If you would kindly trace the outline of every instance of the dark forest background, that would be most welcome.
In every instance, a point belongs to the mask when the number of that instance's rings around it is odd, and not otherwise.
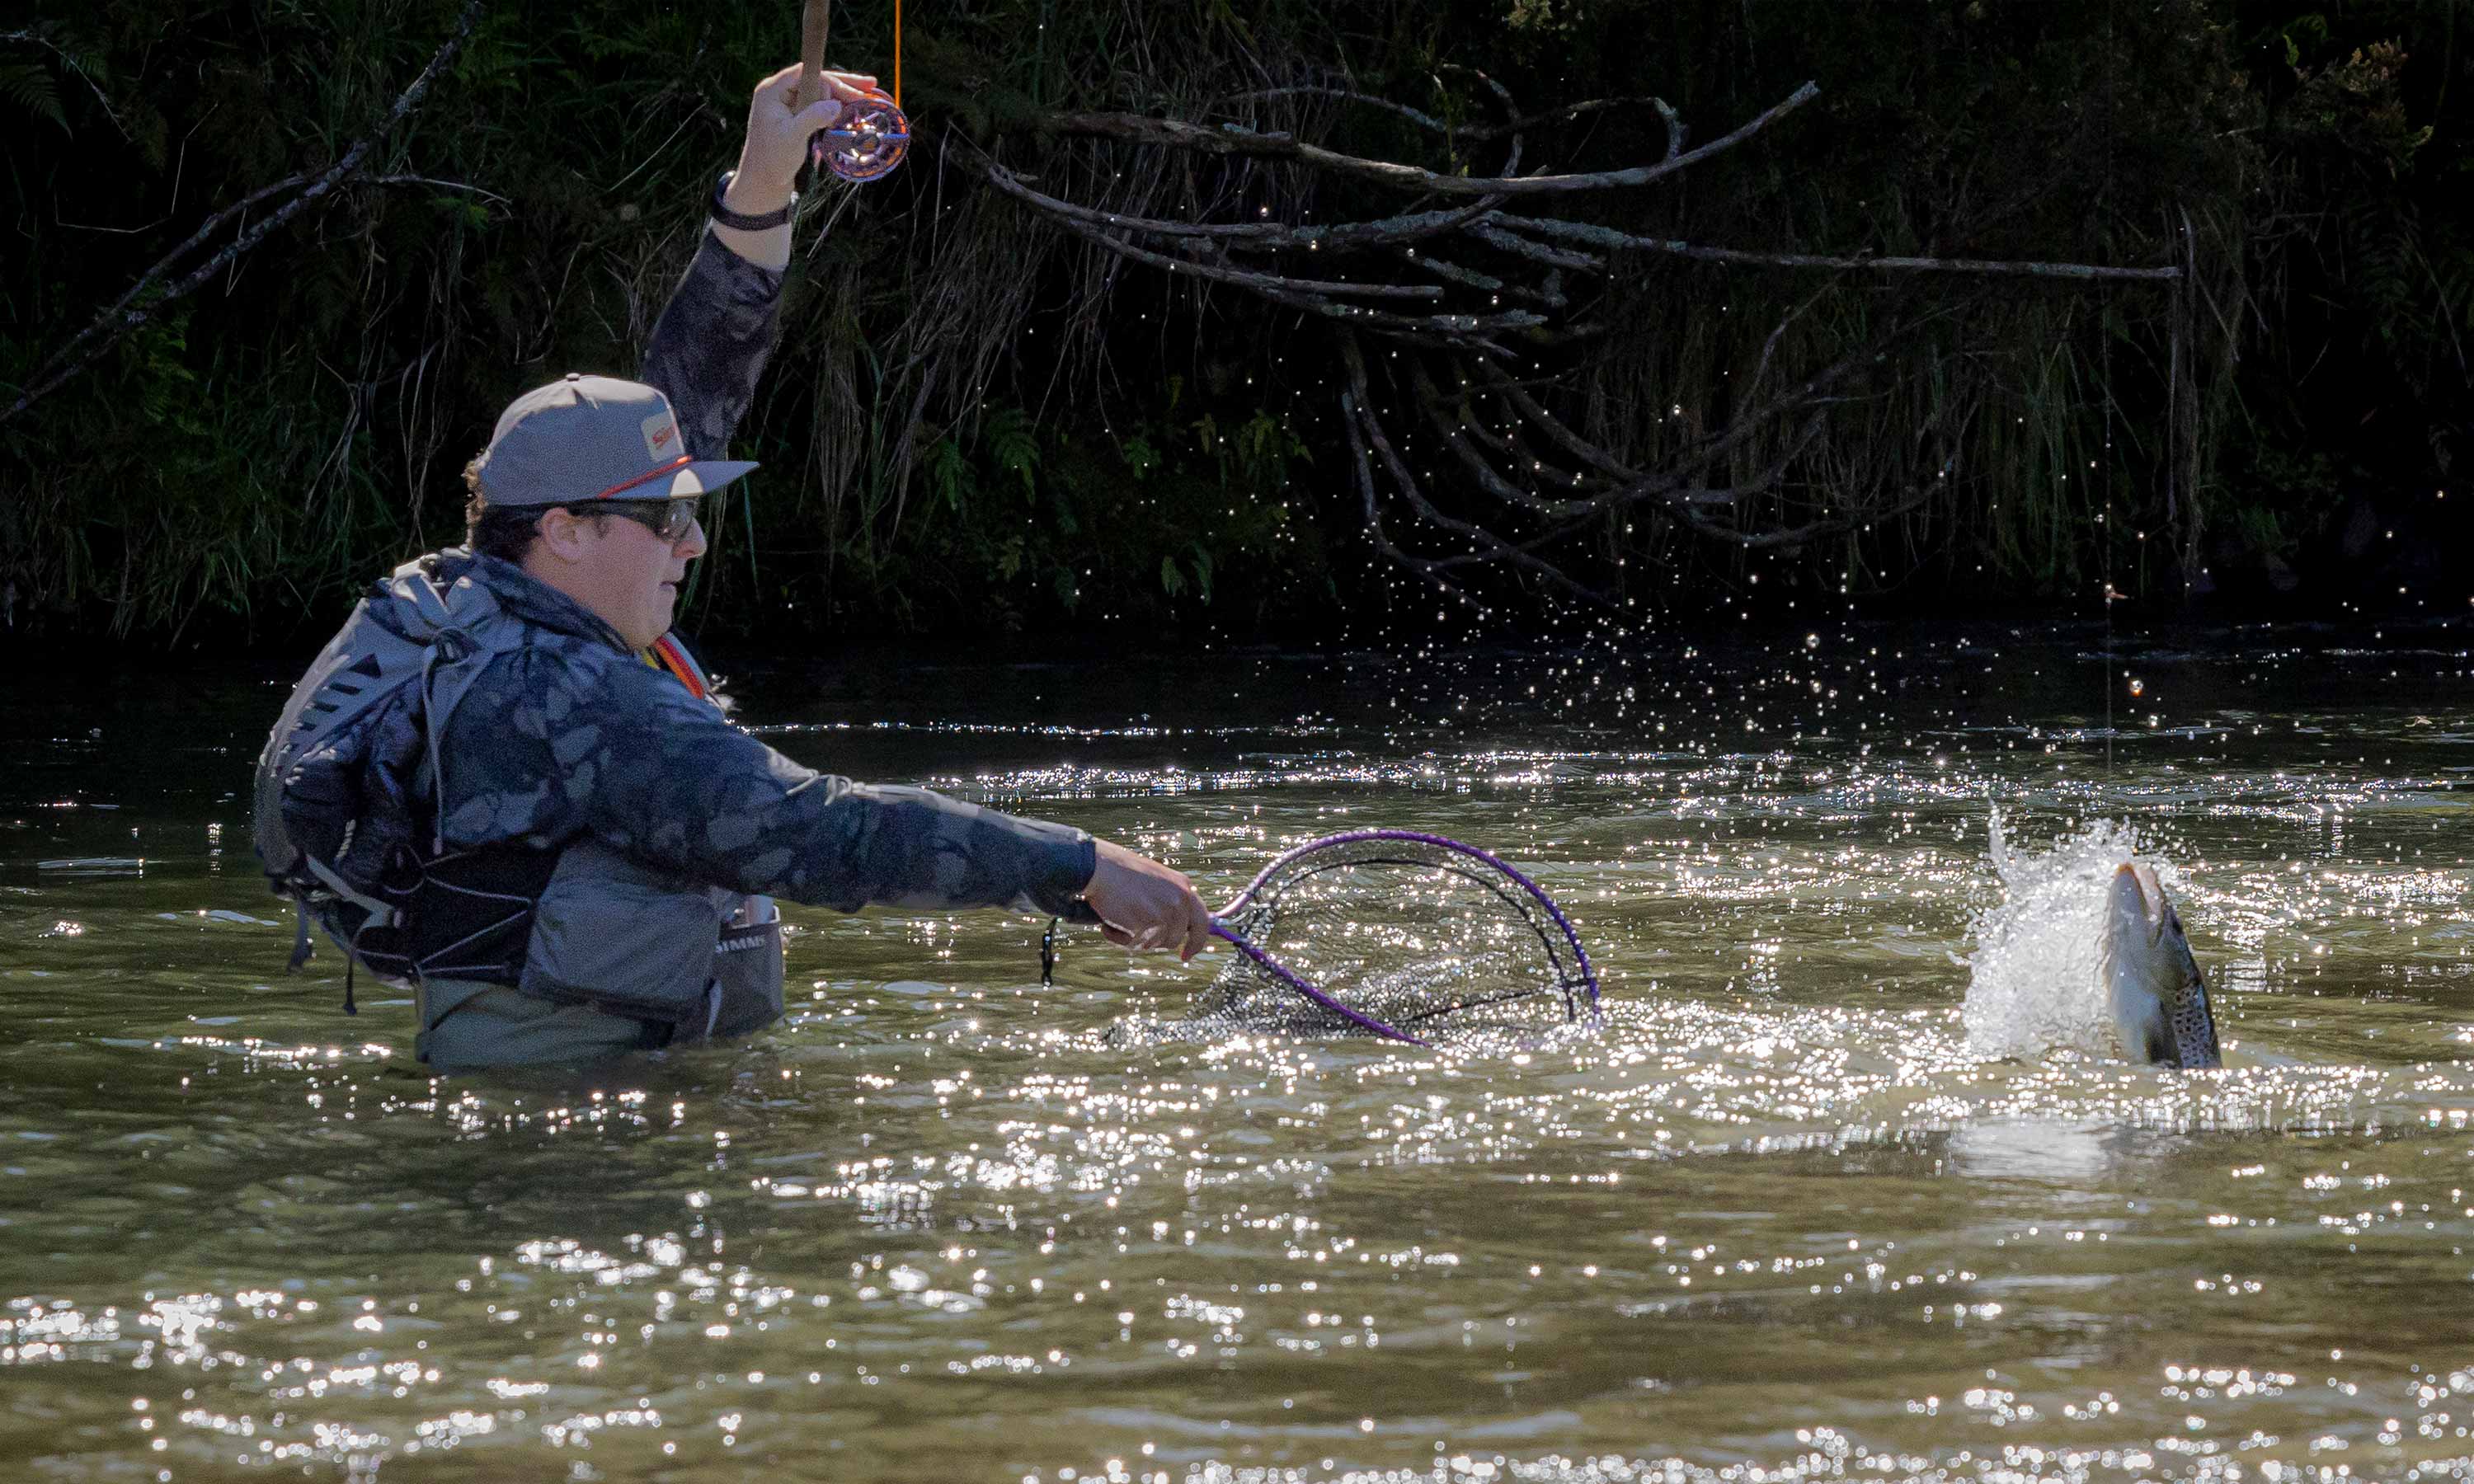
[[[1049,181],[1106,180],[1140,150],[1051,128],[1062,110],[1105,108],[1211,121],[1219,98],[1300,76],[1329,79],[1444,116],[1479,108],[1463,67],[1483,68],[1533,112],[1586,99],[1658,94],[1708,140],[1814,81],[1821,98],[1728,156],[1589,210],[1624,229],[1751,250],[2188,265],[2188,286],[1872,276],[1668,260],[1626,262],[1594,288],[1596,395],[1710,410],[1784,306],[1835,296],[1797,324],[1795,352],[1817,362],[1867,336],[1886,304],[1950,303],[1940,329],[1898,343],[1857,427],[1794,476],[1819,502],[1912,460],[1916,425],[1967,399],[1958,473],[1895,515],[1773,545],[1713,539],[1642,512],[1614,516],[1567,557],[1640,605],[1736,613],[1801,600],[1907,610],[2093,613],[2106,586],[2147,612],[2465,612],[2456,461],[2474,458],[2471,36],[2455,3],[2063,0],[912,0],[905,9],[905,97],[919,141],[897,176],[807,198],[779,354],[740,441],[766,467],[741,485],[701,570],[691,628],[768,635],[1117,627],[1133,635],[1307,630],[1343,611],[1432,618],[1431,592],[1370,548],[1333,407],[1341,369],[1324,323],[1227,286],[1210,291],[1103,255],[988,187],[986,156]],[[627,371],[690,251],[756,79],[796,54],[796,6],[492,2],[427,98],[346,180],[177,300],[141,291],[149,321],[0,427],[0,635],[122,635],[146,646],[329,629],[359,584],[403,556],[461,538],[460,469],[512,395],[572,368]],[[454,27],[463,0],[36,0],[1,25],[0,408],[174,246],[255,190],[326,168],[376,127]],[[1563,170],[1657,158],[1664,126],[1645,108],[1576,117],[1540,142]],[[1376,109],[1318,115],[1335,146],[1443,170],[1479,167]],[[892,5],[837,5],[835,64],[891,74]],[[1281,209],[1330,216],[1406,207],[1298,172]],[[1471,575],[1493,622],[1516,629],[1551,600],[1518,574]],[[1152,203],[1226,204],[1201,158],[1152,171]],[[202,262],[252,224],[238,212],[186,262]]]

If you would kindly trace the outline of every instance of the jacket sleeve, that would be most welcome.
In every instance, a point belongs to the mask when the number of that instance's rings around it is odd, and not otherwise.
[[[641,378],[664,393],[676,412],[688,453],[697,459],[725,459],[732,437],[752,400],[756,384],[778,338],[778,302],[785,273],[749,263],[707,230],[687,272],[654,325]]]
[[[698,882],[848,911],[869,904],[919,907],[999,906],[1058,914],[1085,888],[1097,865],[1091,837],[1070,826],[1018,818],[916,788],[861,784],[807,769],[733,726],[671,677],[621,656],[587,666],[534,651],[506,657],[518,668],[488,689],[514,708],[496,718],[478,693],[458,708],[448,739],[453,752],[476,749],[493,761],[449,759],[473,788],[448,818],[449,842],[507,833],[520,815],[533,837],[556,841],[589,833],[633,857]]]

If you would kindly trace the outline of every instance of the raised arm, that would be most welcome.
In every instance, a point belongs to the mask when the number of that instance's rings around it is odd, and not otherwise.
[[[789,253],[791,230],[787,215],[781,224],[754,231],[710,223],[690,267],[655,323],[640,378],[666,394],[677,414],[688,453],[698,459],[723,459],[778,335],[778,299]],[[800,71],[794,64],[762,81],[751,97],[746,134],[724,203],[735,214],[760,218],[787,208],[811,137],[838,118],[843,100],[857,97],[874,79],[853,74],[826,73],[832,96],[794,110],[790,103]]]

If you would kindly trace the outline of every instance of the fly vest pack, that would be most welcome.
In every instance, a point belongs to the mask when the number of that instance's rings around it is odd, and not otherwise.
[[[647,1047],[750,1032],[783,1013],[780,918],[769,899],[701,885],[586,838],[546,848],[519,840],[450,850],[439,824],[454,763],[440,748],[456,707],[497,658],[555,635],[506,610],[477,569],[486,560],[449,552],[405,564],[365,599],[295,688],[257,763],[253,810],[256,850],[277,893],[294,898],[302,918],[293,968],[308,958],[312,919],[356,962],[390,981],[456,979],[500,984],[555,1003],[585,1005],[643,1022]],[[665,639],[664,665],[702,696],[704,680],[675,642]],[[353,1010],[349,970],[345,1009]]]

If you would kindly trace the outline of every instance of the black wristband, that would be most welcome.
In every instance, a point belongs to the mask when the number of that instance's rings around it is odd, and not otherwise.
[[[718,180],[709,209],[709,218],[726,227],[744,231],[761,231],[784,226],[788,223],[796,204],[796,195],[776,210],[760,215],[746,215],[733,211],[725,204],[724,197],[735,178],[735,172],[725,172]]]

